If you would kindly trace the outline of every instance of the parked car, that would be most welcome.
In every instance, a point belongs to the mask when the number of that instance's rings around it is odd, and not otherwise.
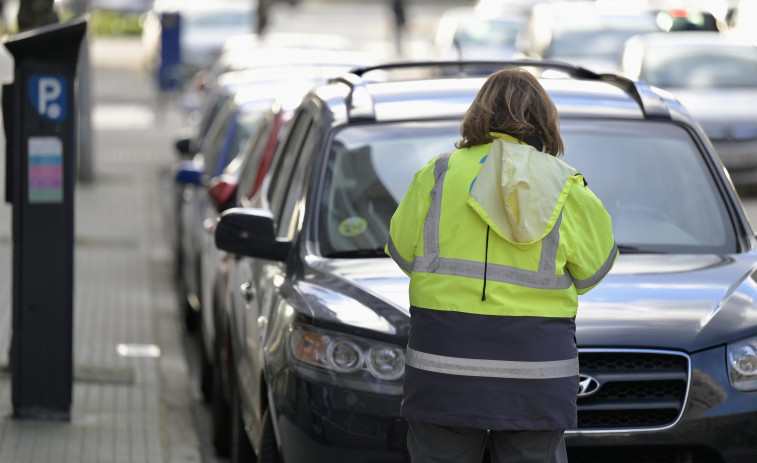
[[[462,116],[486,77],[472,77],[370,82],[369,73],[422,65],[399,63],[358,70],[310,91],[297,109],[260,190],[249,207],[227,209],[214,230],[217,247],[230,254],[226,300],[228,341],[220,346],[228,371],[232,416],[232,462],[257,455],[259,461],[311,462],[316,461],[407,461],[406,424],[400,416],[406,343],[409,325],[408,278],[384,253],[390,218],[418,168],[454,146]],[[757,459],[753,433],[757,412],[757,241],[723,166],[701,128],[682,105],[667,93],[619,76],[597,74],[570,65],[524,61],[508,65],[554,68],[570,78],[540,79],[558,107],[566,150],[565,160],[581,172],[613,218],[613,229],[621,254],[612,272],[597,289],[580,298],[577,323],[581,386],[578,392],[578,427],[566,433],[570,462],[747,463]]]
[[[511,59],[516,52],[515,42],[526,19],[526,13],[519,10],[506,10],[496,14],[489,12],[479,12],[473,7],[455,7],[447,10],[443,13],[437,24],[434,46],[437,58],[441,60],[451,60],[455,59],[470,60],[482,59],[493,60],[502,60]]]
[[[222,175],[211,179],[208,185],[208,195],[211,201],[206,210],[204,239],[202,245],[203,295],[200,337],[201,341],[201,389],[206,399],[210,401],[212,409],[212,428],[214,448],[219,455],[228,456],[230,449],[230,398],[228,369],[220,367],[227,361],[220,346],[228,344],[228,334],[223,328],[228,327],[227,316],[223,299],[228,289],[228,269],[232,256],[215,247],[214,232],[219,214],[230,207],[249,205],[259,190],[271,164],[277,146],[290,121],[299,99],[295,102],[291,94],[274,102],[271,109],[240,154],[229,164]]]
[[[703,127],[728,170],[734,183],[740,187],[754,187],[757,183],[757,48],[739,39],[715,32],[696,31],[671,34],[660,33],[632,38],[625,47],[623,58],[623,71],[632,78],[643,80],[649,84],[669,90],[684,104]]]
[[[534,6],[517,42],[517,48],[522,56],[531,59],[545,59],[565,61],[585,67],[596,72],[617,72],[620,68],[620,57],[625,41],[635,35],[661,31],[655,15],[651,10],[629,6],[620,2],[572,1],[543,2]]]
[[[225,167],[240,151],[262,120],[263,116],[272,103],[273,98],[268,92],[270,88],[257,89],[241,93],[235,93],[219,110],[203,139],[200,149],[190,160],[184,161],[179,165],[175,176],[176,196],[176,246],[177,282],[182,303],[186,328],[192,332],[198,327],[202,300],[202,265],[200,257],[206,206],[208,202],[206,191],[207,182],[213,177],[220,175]]]
[[[200,70],[210,68],[220,54],[225,42],[229,37],[255,32],[256,10],[254,2],[242,0],[215,0],[208,2],[197,0],[156,0],[155,5],[144,15],[141,40],[147,69],[153,72],[159,68],[161,59],[163,20],[165,13],[177,13],[179,20],[179,47],[180,65],[175,71],[177,80],[182,83]]]

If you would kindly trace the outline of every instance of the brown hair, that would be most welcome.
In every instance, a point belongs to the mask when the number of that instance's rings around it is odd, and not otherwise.
[[[564,148],[559,129],[559,121],[556,107],[546,91],[532,74],[523,69],[509,68],[494,73],[487,79],[464,116],[461,128],[462,139],[455,144],[459,149],[492,142],[495,138],[489,132],[505,133],[525,142],[537,139],[542,143],[543,151],[557,157],[563,154]]]

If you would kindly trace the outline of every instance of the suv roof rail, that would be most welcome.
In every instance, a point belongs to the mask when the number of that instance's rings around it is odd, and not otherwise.
[[[366,87],[361,75],[351,72],[330,79],[329,83],[342,83],[347,85],[350,89],[350,93],[348,96],[346,103],[348,119],[353,122],[358,121],[371,121],[375,120],[374,102]]]
[[[467,68],[483,68],[487,69],[511,67],[529,67],[561,71],[573,78],[585,80],[593,80],[607,83],[621,89],[637,103],[646,118],[670,119],[670,113],[667,106],[659,95],[655,94],[648,85],[634,81],[621,75],[605,73],[597,73],[583,67],[564,62],[551,60],[515,60],[503,61],[481,60],[465,61],[414,61],[386,63],[352,69],[349,73],[331,80],[345,83],[352,88],[348,110],[354,109],[356,118],[375,118],[373,111],[371,98],[366,89],[362,78],[364,74],[375,71],[420,68],[458,67],[462,73]],[[355,99],[353,93],[365,93],[359,97],[368,99],[361,102],[371,105],[367,107],[355,106]],[[354,114],[350,111],[350,120]]]

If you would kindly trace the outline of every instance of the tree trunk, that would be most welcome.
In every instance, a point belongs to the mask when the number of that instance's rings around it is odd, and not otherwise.
[[[59,18],[53,8],[54,0],[20,0],[19,9],[17,19],[19,32],[20,32],[50,24],[59,22]]]

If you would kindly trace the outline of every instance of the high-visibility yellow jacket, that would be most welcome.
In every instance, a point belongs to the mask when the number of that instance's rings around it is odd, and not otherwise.
[[[411,185],[392,218],[387,252],[410,277],[411,328],[406,360],[407,366],[403,415],[440,424],[502,429],[562,429],[574,427],[578,368],[574,318],[577,310],[577,296],[596,286],[614,265],[617,254],[608,213],[577,171],[564,162],[504,134],[494,134],[496,141],[438,156],[416,173]],[[440,402],[449,402],[450,397],[457,397],[459,403],[440,409]],[[503,394],[509,394],[514,403],[501,404]]]

